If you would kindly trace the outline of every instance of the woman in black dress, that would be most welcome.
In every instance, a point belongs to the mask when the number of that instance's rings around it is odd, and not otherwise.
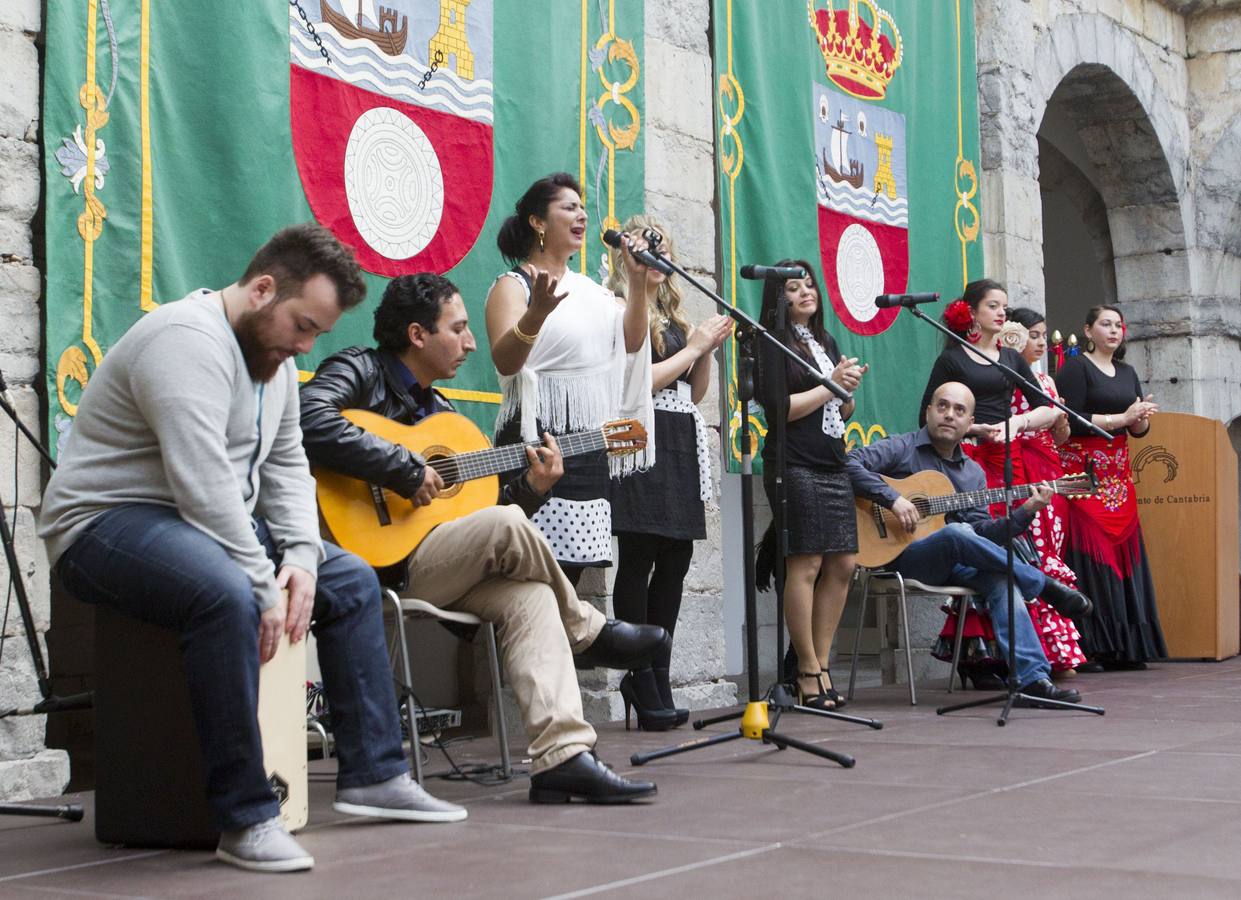
[[[1078,670],[1145,668],[1145,661],[1167,656],[1141,531],[1129,460],[1128,437],[1143,437],[1149,429],[1149,418],[1159,410],[1151,395],[1145,395],[1134,368],[1123,362],[1125,325],[1119,309],[1104,304],[1090,309],[1085,320],[1086,351],[1065,361],[1055,379],[1065,404],[1114,436],[1110,443],[1072,424],[1072,437],[1059,450],[1066,471],[1082,471],[1089,459],[1101,486],[1093,497],[1069,501],[1069,539],[1064,560],[1078,575],[1079,587],[1095,601],[1094,616],[1079,623],[1082,648],[1093,663]]]
[[[853,494],[846,468],[845,423],[854,410],[854,401],[844,404],[793,362],[769,351],[760,354],[756,393],[766,412],[769,431],[762,450],[764,486],[770,503],[776,508],[776,429],[783,428],[786,436],[785,485],[788,544],[785,562],[784,611],[792,645],[798,661],[796,679],[800,702],[819,709],[838,709],[844,702],[828,677],[828,659],[855,566],[857,539]],[[782,260],[777,266],[796,266],[806,271],[806,278],[764,282],[761,324],[775,332],[777,304],[787,303],[787,325],[777,338],[850,392],[856,389],[868,367],[841,355],[834,340],[824,329],[824,316],[814,269],[804,260]]]
[[[681,311],[682,294],[675,280],[652,268],[647,271],[652,359],[656,460],[653,467],[612,484],[612,529],[618,540],[618,558],[613,594],[614,616],[625,621],[660,625],[672,636],[676,627],[684,580],[692,560],[694,540],[705,538],[705,502],[712,498],[709,435],[696,405],[708,391],[712,354],[731,333],[731,319],[719,314],[693,328]],[[630,707],[636,708],[639,729],[662,730],[688,721],[688,710],[674,707],[669,676],[671,641],[643,669],[630,671],[620,683],[628,728]],[[650,231],[658,235],[665,255],[675,259],[675,248],[665,228],[648,216],[635,216],[625,223],[624,230],[636,240]],[[628,296],[628,274],[617,252],[613,250],[609,287],[619,296]]]

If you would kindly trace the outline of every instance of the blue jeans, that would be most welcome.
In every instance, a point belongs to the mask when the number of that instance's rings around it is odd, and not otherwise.
[[[194,718],[206,771],[208,800],[221,830],[240,829],[277,815],[279,807],[265,774],[257,716],[259,611],[249,579],[214,539],[182,520],[174,508],[145,504],[126,504],[98,515],[58,561],[55,569],[67,590],[83,602],[106,604],[137,618],[178,632]],[[366,786],[395,776],[408,770],[402,751],[397,705],[384,637],[380,589],[374,571],[357,557],[326,543],[326,558],[319,568],[312,624],[330,706],[339,759],[338,787]],[[265,524],[257,519],[254,530],[276,566],[279,554]]]
[[[985,600],[998,643],[1006,658],[1008,653],[1008,609],[1007,602],[1006,549],[979,535],[968,525],[953,522],[934,534],[911,544],[895,561],[896,568],[904,577],[917,579],[927,584],[959,586],[972,589]],[[1050,677],[1051,670],[1029,615],[1018,606],[1014,630],[1015,657],[1018,685],[1024,686],[1037,679]],[[1039,570],[1016,559],[1014,565],[1016,599],[1032,599],[1042,594],[1046,576]]]

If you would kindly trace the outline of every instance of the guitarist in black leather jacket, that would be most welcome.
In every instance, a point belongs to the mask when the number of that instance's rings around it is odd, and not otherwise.
[[[403,592],[444,608],[470,612],[496,624],[505,671],[521,708],[532,759],[531,802],[624,802],[655,795],[655,784],[621,777],[594,756],[595,730],[585,721],[575,667],[597,666],[627,669],[643,661],[668,640],[665,629],[610,620],[579,598],[555,560],[545,538],[528,519],[563,471],[563,460],[554,439],[546,435],[544,447],[528,448],[529,470],[505,486],[497,505],[436,526],[402,565],[408,583]],[[327,358],[301,390],[301,422],[305,449],[311,464],[383,486],[419,505],[429,505],[444,486],[439,474],[415,453],[356,426],[340,414],[345,409],[364,409],[408,425],[453,407],[432,385],[451,377],[475,346],[464,303],[454,284],[441,276],[427,273],[393,279],[375,313],[374,335],[379,349],[353,347]]]

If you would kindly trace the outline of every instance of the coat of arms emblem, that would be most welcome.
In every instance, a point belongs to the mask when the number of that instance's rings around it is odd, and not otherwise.
[[[290,5],[290,111],[293,148],[305,193],[314,216],[354,250],[359,263],[367,270],[389,277],[419,271],[447,272],[471,249],[485,221],[491,198],[493,167],[493,0],[384,0],[384,6],[370,0],[298,0]]]

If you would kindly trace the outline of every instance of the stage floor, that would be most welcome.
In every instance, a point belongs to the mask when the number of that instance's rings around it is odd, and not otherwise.
[[[330,764],[312,763],[311,822],[300,838],[318,861],[309,875],[255,876],[216,863],[210,854],[101,847],[93,839],[89,794],[79,796],[88,811],[83,823],[11,817],[0,819],[0,897],[347,897],[531,897],[600,895],[685,898],[711,896],[986,898],[1030,896],[1237,898],[1241,886],[1241,659],[1219,663],[1162,663],[1145,672],[1082,675],[1073,682],[1106,716],[1016,709],[1005,729],[995,726],[997,707],[937,717],[935,707],[949,701],[942,683],[922,687],[915,709],[902,688],[868,688],[847,711],[882,719],[882,731],[790,715],[780,725],[789,734],[857,757],[857,767],[847,770],[805,754],[742,741],[650,764],[637,771],[659,783],[656,801],[633,807],[533,806],[526,802],[526,779],[496,789],[431,779],[432,793],[467,804],[470,819],[453,825],[401,825],[341,817],[331,810]],[[627,733],[617,723],[600,729],[600,755],[622,769],[630,754],[695,736],[688,728],[665,734]],[[453,748],[463,762],[488,757],[495,745],[481,740]],[[443,757],[433,751],[429,769],[443,770]]]

